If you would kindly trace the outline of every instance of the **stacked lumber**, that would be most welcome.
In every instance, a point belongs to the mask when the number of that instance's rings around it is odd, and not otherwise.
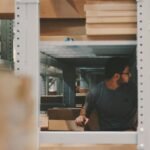
[[[136,4],[135,0],[91,0],[87,0],[84,8],[86,13],[86,34],[89,35],[135,35],[136,33]]]
[[[45,19],[50,19],[54,18],[58,19],[69,18],[67,19],[72,18],[76,19],[81,18],[85,18],[85,14],[83,9],[85,2],[85,0],[40,0],[40,6],[39,4],[40,10],[40,18]],[[0,18],[3,19],[14,19],[15,5],[15,0],[0,0]]]

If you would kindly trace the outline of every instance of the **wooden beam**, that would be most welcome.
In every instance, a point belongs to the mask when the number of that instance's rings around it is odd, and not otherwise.
[[[70,36],[69,37],[73,38],[75,41],[91,41],[106,40],[136,40],[136,34],[132,35],[114,35],[116,36],[112,35],[97,35],[93,36],[95,35],[90,36],[86,35],[77,35],[79,36],[74,35]],[[40,40],[43,41],[64,41],[65,37],[66,39],[68,36],[45,36],[40,36]]]
[[[126,16],[124,17],[87,17],[86,19],[86,23],[136,23],[137,19],[135,16],[131,16],[131,17]]]
[[[43,145],[40,145],[40,150],[136,150],[137,146],[138,145],[125,144],[127,145],[119,144],[95,144],[97,145],[93,144],[86,144],[82,145],[84,144],[81,145],[79,142],[78,146],[76,143],[76,145],[70,144],[71,145],[59,144],[51,144],[47,145],[49,144],[45,145],[47,144]]]
[[[136,32],[137,28],[136,30],[136,24],[87,24],[86,27],[86,31],[87,35],[132,35],[136,34],[137,30]]]
[[[136,3],[136,0],[86,0],[86,4],[96,4],[97,2],[97,4],[105,2],[106,3],[119,3],[117,2],[124,3]]]
[[[121,2],[119,3],[120,2],[116,3],[113,2],[109,3],[103,2],[105,3],[93,4],[86,4],[84,8],[85,11],[91,11],[89,10],[93,11],[92,10],[98,11],[96,10],[116,10],[114,11],[118,10],[125,11],[129,11],[132,10],[130,11],[136,10],[136,4],[132,3],[122,3]]]
[[[85,0],[43,0],[41,1],[40,10],[41,18],[84,18],[85,16],[84,8]]]
[[[84,9],[85,0],[41,0],[40,3],[40,18],[85,18],[85,14]],[[12,19],[14,18],[14,14],[15,8],[14,0],[0,0],[0,18],[7,19]]]
[[[54,36],[60,35],[58,36],[71,35],[69,36],[76,35],[84,35],[85,33],[85,19],[57,19],[47,20],[43,19],[45,20],[41,20],[41,34],[39,35],[44,36],[52,36],[56,35]]]
[[[95,11],[86,11],[86,17],[97,17],[101,16],[106,17],[116,17],[114,16],[118,17],[131,16],[136,16],[136,11],[97,11],[93,10]]]

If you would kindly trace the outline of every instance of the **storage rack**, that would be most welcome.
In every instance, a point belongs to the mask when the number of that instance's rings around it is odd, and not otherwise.
[[[10,70],[11,69],[13,68],[13,21],[11,20],[0,20],[0,56],[1,54],[0,59],[5,60],[5,66],[7,63],[7,67],[8,65]]]
[[[39,129],[39,96],[39,45],[40,45],[39,38],[39,0],[16,0],[15,17],[15,40],[14,44],[15,50],[15,70],[16,74],[26,74],[32,77],[34,86],[33,95],[35,98],[36,106],[35,110],[37,131],[37,142],[44,144],[52,143],[75,144],[77,143],[84,144],[137,144],[137,149],[142,150],[150,150],[150,141],[149,143],[150,135],[150,130],[149,107],[150,101],[149,103],[150,91],[149,93],[150,85],[150,72],[149,68],[150,60],[150,46],[149,42],[150,36],[150,16],[149,12],[150,6],[150,0],[137,0],[137,23],[138,27],[137,36],[137,59],[138,81],[138,128],[137,132],[87,132],[83,133],[79,132],[69,132],[65,133],[61,132],[41,132]],[[94,42],[79,42],[77,43],[72,41],[67,44],[73,45],[85,44],[85,45],[95,44],[102,45],[98,41]],[[67,43],[61,43],[57,42],[54,44],[65,44]]]

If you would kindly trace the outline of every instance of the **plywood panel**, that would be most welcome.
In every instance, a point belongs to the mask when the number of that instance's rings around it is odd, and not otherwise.
[[[131,16],[136,16],[136,11],[98,11],[95,10],[91,11],[86,11],[86,17],[95,17],[99,16],[110,17],[119,16],[117,17]]]
[[[87,17],[86,19],[86,23],[132,23],[130,22],[135,23],[136,23],[137,19],[135,16],[131,17],[127,16],[123,17]]]
[[[120,35],[136,35],[137,30],[136,28],[137,16],[136,5],[136,1],[134,0],[87,0],[86,3],[85,7],[86,15],[86,34],[89,36],[96,36],[115,35],[113,36]]]
[[[85,20],[83,19],[65,19],[67,20],[61,19],[63,20],[59,19],[60,20],[55,19],[53,20],[41,20],[41,36],[52,36],[56,35],[54,36],[60,35],[58,36],[64,35],[62,36],[67,35],[71,35],[69,36],[76,35],[84,35],[85,33]]]
[[[85,16],[84,8],[85,0],[41,0],[40,3],[40,17],[43,18],[84,18]],[[14,7],[15,9],[14,1],[16,0],[0,0],[0,18],[10,19],[14,18]]]
[[[0,0],[0,18],[2,19],[9,18],[7,19],[14,18],[14,0]]]
[[[92,10],[90,11],[95,10],[123,10],[121,11],[125,10],[129,11],[132,10],[136,10],[136,5],[133,3],[123,3],[119,2],[117,3],[113,2],[109,3],[103,2],[102,4],[101,2],[98,4],[86,4],[84,8],[86,10],[84,11]]]
[[[100,2],[111,3],[109,2],[118,3],[118,2],[125,3],[136,3],[136,0],[86,0],[86,3],[89,4],[94,4],[98,3],[99,4]]]
[[[41,3],[40,10],[41,18],[84,18],[85,14],[84,9],[85,0],[42,0]]]
[[[136,34],[136,24],[87,24],[86,27],[86,31],[87,35],[129,35]]]
[[[70,35],[69,37],[73,38],[75,41],[92,41],[107,40],[136,40],[136,35],[115,35],[117,36],[111,35],[99,35],[93,36],[95,35],[90,36],[86,35],[79,35],[75,36],[77,35],[72,35],[71,37]],[[68,36],[45,36],[41,36],[40,39],[42,41],[64,41],[65,37],[66,39]]]
[[[76,125],[74,120],[49,120],[48,126],[48,130],[53,131],[84,131],[84,128],[82,127],[80,127]]]
[[[81,144],[75,145],[70,145],[56,144],[52,145],[52,144],[50,145],[42,145],[40,146],[40,150],[136,150],[137,146],[135,145],[128,145],[130,144],[124,145],[119,144],[117,145],[111,145],[113,144],[107,145],[103,145],[105,144],[101,145],[103,144],[99,145],[98,144],[96,145],[89,145],[91,144],[83,145],[79,145]]]

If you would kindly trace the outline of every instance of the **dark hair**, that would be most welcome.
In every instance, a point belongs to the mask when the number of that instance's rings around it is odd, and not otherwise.
[[[126,68],[124,67],[130,66],[129,61],[129,59],[127,58],[114,57],[110,59],[109,59],[107,63],[106,62],[105,71],[105,78],[108,79],[112,78],[115,73],[122,73],[122,71]]]

